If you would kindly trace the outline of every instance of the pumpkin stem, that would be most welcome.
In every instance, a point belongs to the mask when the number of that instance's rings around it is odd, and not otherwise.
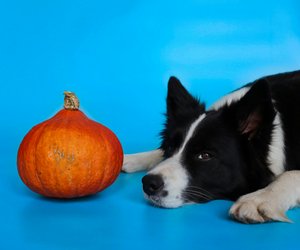
[[[64,100],[64,108],[68,110],[78,110],[79,108],[79,100],[75,94],[75,93],[69,91],[65,91],[64,94],[65,95]]]

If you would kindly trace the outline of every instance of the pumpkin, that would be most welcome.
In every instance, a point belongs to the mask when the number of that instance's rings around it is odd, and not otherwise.
[[[79,101],[75,94],[70,92],[65,92],[65,101],[64,108],[51,118],[33,127],[24,138],[21,143],[18,151],[17,162],[19,174],[22,180],[31,190],[47,197],[62,198],[70,198],[86,196],[97,193],[112,184],[120,173],[123,160],[123,153],[121,144],[113,132],[106,127],[88,118],[84,113],[79,110]]]

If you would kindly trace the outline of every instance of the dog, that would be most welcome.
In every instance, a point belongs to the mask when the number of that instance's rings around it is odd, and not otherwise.
[[[145,170],[149,172],[142,180],[145,197],[153,204],[160,207],[171,208],[179,207],[185,204],[201,203],[218,199],[223,199],[235,201],[229,212],[230,217],[244,223],[261,223],[269,221],[290,222],[285,211],[300,204],[300,70],[263,77],[240,88],[223,97],[207,110],[205,104],[190,94],[176,77],[170,77],[168,84],[166,121],[164,128],[161,133],[161,144],[158,149],[147,152],[129,155],[125,155],[124,163],[122,169],[125,173]]]

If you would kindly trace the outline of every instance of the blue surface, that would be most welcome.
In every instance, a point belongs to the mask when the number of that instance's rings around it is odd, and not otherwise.
[[[167,79],[171,75],[177,75],[189,89],[209,104],[227,92],[263,75],[300,68],[300,3],[296,0],[262,1],[255,0],[246,2],[241,0],[197,1],[158,1],[113,0],[109,1],[51,0],[38,1],[0,0],[0,74],[1,136],[0,153],[1,157],[0,176],[0,249],[38,249],[262,249],[295,249],[299,247],[300,211],[295,210],[288,213],[294,224],[273,223],[262,225],[243,225],[228,219],[227,212],[232,203],[225,201],[217,201],[202,205],[187,206],[179,209],[161,209],[150,206],[143,198],[140,181],[143,173],[129,175],[121,174],[115,184],[100,194],[89,198],[65,202],[42,198],[28,190],[19,179],[16,168],[16,155],[19,143],[32,126],[50,117],[62,107],[63,90],[73,90],[80,97],[82,108],[90,117],[110,127],[119,137],[127,153],[153,149],[159,145],[158,133],[163,122]]]

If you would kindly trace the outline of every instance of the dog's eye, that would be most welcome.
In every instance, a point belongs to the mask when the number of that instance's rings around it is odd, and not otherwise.
[[[207,161],[211,159],[212,158],[212,154],[208,152],[202,152],[198,155],[198,159],[203,161]]]

